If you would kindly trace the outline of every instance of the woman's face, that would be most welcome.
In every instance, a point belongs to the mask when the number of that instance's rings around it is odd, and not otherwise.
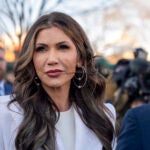
[[[60,29],[56,27],[52,27],[50,28],[44,29],[40,31],[37,37],[35,44],[35,48],[33,56],[33,61],[34,65],[37,75],[41,81],[41,83],[44,89],[55,88],[66,87],[70,86],[71,80],[73,78],[75,71],[76,66],[78,62],[76,61],[78,60],[77,55],[77,50],[74,44],[70,38]]]

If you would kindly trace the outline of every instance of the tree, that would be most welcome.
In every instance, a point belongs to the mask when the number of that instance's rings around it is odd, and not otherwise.
[[[51,10],[56,6],[62,2],[62,0],[39,0],[37,3],[37,0],[29,0],[31,1],[23,0],[0,0],[0,3],[3,8],[0,8],[0,29],[0,33],[4,35],[3,36],[7,37],[11,43],[12,46],[19,50],[20,50],[22,43],[27,32],[32,23],[40,16],[44,13]],[[48,8],[46,7],[49,6]],[[50,3],[51,1],[51,5]]]
[[[111,7],[104,7],[100,9],[95,9],[95,11],[88,12],[82,16],[81,20],[82,20],[84,27],[88,33],[88,34],[91,39],[93,46],[94,44],[95,52],[98,54],[104,55],[106,57],[114,55],[120,55],[121,57],[122,51],[124,54],[127,50],[132,55],[133,51],[135,47],[143,47],[147,49],[149,49],[150,45],[149,43],[150,36],[149,32],[150,28],[150,8],[149,10],[150,3],[145,3],[145,1],[137,0],[122,0],[118,1],[116,0],[116,4],[115,2],[114,5],[108,5]],[[107,1],[105,2],[109,2],[111,1]]]

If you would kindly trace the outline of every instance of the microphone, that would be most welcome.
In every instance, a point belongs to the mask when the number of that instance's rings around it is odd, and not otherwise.
[[[70,74],[80,74],[84,73],[80,71],[76,71],[74,72],[65,72],[63,73]],[[94,75],[98,73],[98,71],[95,71],[91,72],[86,72],[87,75]]]

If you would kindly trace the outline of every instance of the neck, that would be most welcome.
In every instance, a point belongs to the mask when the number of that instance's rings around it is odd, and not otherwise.
[[[67,87],[67,88],[65,87],[63,88],[49,88],[49,90],[47,90],[45,89],[48,94],[53,100],[57,106],[60,112],[67,111],[70,107],[71,103],[69,99],[69,89],[71,88]]]

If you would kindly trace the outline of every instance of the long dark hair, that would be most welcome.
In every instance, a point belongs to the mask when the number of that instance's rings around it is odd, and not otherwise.
[[[59,115],[56,115],[56,111],[60,112],[52,99],[44,90],[41,86],[37,86],[35,82],[35,78],[36,74],[34,67],[32,58],[35,47],[36,38],[39,32],[43,29],[50,28],[53,26],[60,28],[74,43],[77,49],[78,54],[79,58],[82,62],[86,70],[87,76],[87,82],[85,86],[80,90],[74,86],[73,82],[71,82],[70,93],[70,97],[71,101],[75,104],[75,107],[81,118],[87,127],[91,129],[97,136],[103,145],[103,149],[108,150],[112,150],[112,142],[114,134],[114,130],[113,126],[108,117],[108,116],[113,117],[103,103],[103,99],[105,90],[105,81],[103,77],[96,73],[94,65],[94,58],[93,51],[91,47],[87,37],[85,33],[78,23],[74,19],[67,15],[63,13],[57,12],[52,13],[48,14],[41,17],[35,22],[29,31],[24,42],[23,46],[15,66],[14,72],[15,76],[15,80],[14,84],[15,88],[15,96],[10,104],[14,102],[18,102],[24,112],[24,117],[22,122],[20,126],[16,137],[15,144],[17,150],[30,150],[28,149],[36,150],[41,147],[45,150],[55,150],[56,141],[55,132],[55,125],[59,119]]]

